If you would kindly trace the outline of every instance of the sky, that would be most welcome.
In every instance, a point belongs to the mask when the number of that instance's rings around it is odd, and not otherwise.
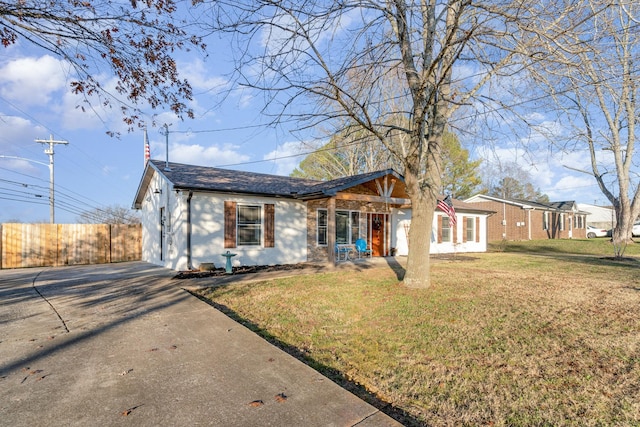
[[[55,57],[20,41],[16,44],[2,49],[0,56],[0,222],[49,222],[49,156],[43,152],[47,147],[35,139],[65,141],[69,144],[54,145],[56,223],[75,223],[83,211],[110,206],[131,206],[144,169],[143,130],[127,133],[117,109],[106,110],[95,104],[90,108],[81,109],[82,99],[70,92],[69,83],[72,79],[68,65]],[[195,119],[181,121],[169,112],[155,111],[157,123],[169,125],[169,161],[281,175],[289,175],[308,151],[308,143],[301,141],[293,129],[265,127],[267,119],[260,114],[265,104],[263,95],[245,90],[233,90],[223,99],[219,94],[231,87],[226,77],[232,66],[228,46],[223,39],[209,45],[216,53],[207,57],[181,55],[178,59],[179,71],[193,86],[194,100],[189,104],[195,112]],[[521,139],[506,136],[500,144],[491,146],[462,140],[474,157],[491,161],[517,161],[531,176],[533,184],[554,201],[573,200],[582,203],[607,204],[593,178],[576,170],[589,170],[589,156],[586,150],[561,155],[550,151],[541,136],[533,135],[535,152],[523,152]],[[165,160],[167,141],[162,128],[148,127],[152,158]],[[107,74],[101,79],[109,87],[115,87],[115,81]],[[536,112],[538,122],[554,121],[540,112]],[[108,136],[107,130],[121,131],[120,139]]]
[[[74,223],[83,211],[110,206],[131,206],[144,169],[144,130],[127,133],[117,109],[106,110],[94,105],[94,110],[77,108],[83,100],[69,91],[70,76],[67,65],[51,55],[21,43],[1,50],[0,61],[0,222],[50,222],[49,195],[50,178],[48,144],[35,143],[35,139],[69,142],[54,145],[55,222],[60,223]],[[197,117],[181,121],[169,112],[155,111],[157,124],[168,124],[169,161],[220,167],[288,176],[304,156],[291,157],[304,149],[299,141],[284,129],[275,129],[264,126],[266,119],[260,115],[261,104],[257,101],[258,95],[233,90],[220,106],[219,92],[228,88],[228,82],[223,76],[231,65],[222,61],[206,61],[201,57],[182,57],[179,62],[180,75],[188,79],[193,88],[194,98],[189,104]],[[167,140],[162,127],[148,127],[151,158],[165,160]],[[106,134],[108,130],[121,131],[119,139]],[[103,79],[113,88],[115,82],[106,74]]]

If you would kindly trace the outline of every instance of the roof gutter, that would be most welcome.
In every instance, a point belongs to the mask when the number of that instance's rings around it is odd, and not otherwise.
[[[176,191],[184,191],[204,193],[218,194],[222,194],[238,196],[243,196],[270,197],[290,199],[299,199],[297,193],[291,193],[283,194],[275,193],[253,192],[246,192],[234,190],[216,189],[211,189],[196,187],[180,185],[174,185],[173,188]]]

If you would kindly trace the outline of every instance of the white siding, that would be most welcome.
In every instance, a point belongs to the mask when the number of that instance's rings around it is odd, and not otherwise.
[[[142,260],[169,268],[178,270],[187,268],[186,247],[186,195],[177,194],[161,176],[154,174],[143,200],[142,205],[142,224],[143,228],[142,239]],[[161,239],[160,208],[164,208],[165,216],[165,232],[164,247],[161,248]],[[162,193],[155,193],[156,189]],[[161,249],[163,256],[161,260]]]
[[[458,212],[456,216],[456,242],[447,242],[437,243],[437,232],[438,216],[445,215],[440,212],[435,212],[430,239],[430,253],[435,254],[473,252],[486,252],[487,246],[486,238],[487,234],[487,227],[486,215],[475,214]],[[395,209],[392,214],[392,247],[396,247],[396,255],[403,256],[408,256],[408,233],[411,222],[411,209]],[[463,242],[463,217],[472,218],[480,217],[479,228],[480,242],[471,241]]]
[[[248,265],[292,264],[307,261],[306,205],[304,202],[264,197],[257,197],[194,192],[191,201],[191,247],[192,267],[197,268],[202,262],[212,262],[218,267],[224,266],[226,259],[221,255],[228,250],[238,255],[232,258],[233,266]],[[188,269],[187,226],[188,192],[176,192],[158,174],[154,174],[142,203],[142,222],[143,228],[142,247],[142,260],[176,270],[184,270]],[[263,244],[259,246],[242,246],[234,248],[224,248],[224,200],[232,200],[238,203],[256,205],[275,204],[275,244],[273,248],[264,248],[264,223],[262,230]],[[161,239],[160,208],[165,208],[165,242],[161,261]],[[163,189],[161,194],[154,193],[155,189]]]
[[[263,197],[219,195],[215,195],[204,193],[194,193],[191,203],[192,217],[192,261],[195,268],[202,262],[212,262],[217,266],[223,266],[227,259],[221,255],[228,250],[232,253],[238,254],[231,259],[234,266],[249,265],[261,265],[292,264],[307,261],[306,206],[304,202]],[[224,200],[231,200],[241,204],[259,205],[270,204],[275,204],[275,244],[273,248],[264,248],[264,223],[262,230],[263,245],[257,246],[241,246],[234,248],[224,248]]]

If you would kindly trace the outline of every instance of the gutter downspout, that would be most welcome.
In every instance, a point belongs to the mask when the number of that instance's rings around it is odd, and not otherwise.
[[[503,202],[503,218],[502,222],[503,228],[503,239],[507,239],[507,230],[506,211],[506,202]]]
[[[192,265],[191,242],[192,227],[191,214],[191,200],[193,195],[193,191],[189,191],[187,199],[187,221],[186,244],[187,269],[192,271],[193,267]]]

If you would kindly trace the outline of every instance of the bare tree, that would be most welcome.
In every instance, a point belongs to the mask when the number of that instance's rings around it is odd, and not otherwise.
[[[205,48],[200,39],[185,32],[187,25],[176,18],[179,3],[173,0],[143,0],[139,1],[95,0],[70,0],[50,1],[22,0],[18,1],[0,1],[0,40],[4,48],[19,42],[30,44],[53,54],[71,65],[75,73],[75,80],[70,83],[72,92],[84,95],[87,102],[80,108],[91,108],[88,98],[96,95],[104,106],[115,104],[121,109],[123,119],[129,128],[140,122],[138,103],[144,102],[153,107],[166,106],[179,116],[192,116],[192,112],[184,102],[193,96],[189,83],[179,78],[175,61],[172,56],[177,49],[184,49],[190,46],[199,49]],[[117,78],[116,93],[109,92],[105,84],[96,78],[106,70],[110,70]]]
[[[391,168],[398,170],[401,165],[391,152],[368,132],[364,131],[357,126],[346,127],[342,132],[331,137],[328,143],[320,147],[302,160],[297,168],[292,172],[291,176],[323,180],[327,180]]]
[[[501,198],[527,200],[542,203],[548,203],[550,200],[547,194],[541,193],[540,189],[534,187],[530,173],[526,172],[517,162],[497,162],[495,163],[485,162],[482,169],[483,183],[482,193]]]
[[[141,219],[138,211],[134,211],[129,208],[117,205],[113,205],[85,211],[80,214],[77,219],[79,223],[90,224],[139,224]]]
[[[631,238],[632,224],[640,213],[640,179],[638,157],[635,147],[636,127],[640,112],[637,102],[639,98],[640,62],[640,4],[631,0],[581,0],[573,4],[571,12],[551,21],[540,21],[531,37],[529,58],[544,58],[543,62],[535,60],[530,68],[535,79],[553,101],[552,108],[561,115],[567,134],[562,148],[566,150],[588,149],[591,170],[583,171],[593,176],[602,192],[614,207],[616,216],[613,238],[616,255],[622,257],[627,241]]]
[[[335,135],[328,143],[305,157],[290,176],[322,180],[328,180],[358,174],[388,169],[401,170],[402,164],[379,140],[372,138],[369,133],[355,130],[344,134]],[[451,194],[458,198],[470,197],[478,188],[482,182],[477,172],[482,160],[469,161],[469,151],[464,149],[456,135],[450,132],[445,132],[443,139],[443,170],[441,194]]]
[[[210,3],[211,19],[216,30],[231,32],[236,48],[238,77],[241,84],[264,91],[267,96],[265,111],[275,113],[274,121],[296,119],[303,130],[337,121],[355,123],[380,142],[401,161],[407,190],[413,207],[410,247],[404,284],[409,287],[428,287],[430,283],[429,252],[432,221],[442,183],[442,139],[448,123],[460,108],[472,106],[475,97],[490,79],[511,62],[518,43],[519,26],[530,18],[525,0],[425,0],[420,2],[395,0],[381,2],[372,0],[315,1],[283,0],[223,0]],[[392,91],[386,90],[391,85],[399,85]],[[402,121],[396,122],[392,118],[402,116]]]

